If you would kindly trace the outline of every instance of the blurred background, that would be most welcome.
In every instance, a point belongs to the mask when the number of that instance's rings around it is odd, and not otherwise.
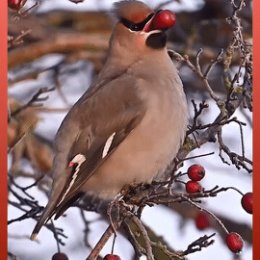
[[[36,241],[29,240],[39,207],[46,205],[51,181],[50,174],[53,155],[52,147],[55,134],[68,110],[88,88],[104,64],[107,54],[108,42],[115,19],[111,13],[114,1],[100,0],[71,1],[67,0],[30,0],[26,1],[9,1],[8,58],[9,73],[8,102],[8,169],[9,195],[8,218],[9,222],[8,231],[8,259],[27,260],[50,260],[57,250],[57,239],[62,252],[66,253],[71,260],[85,259],[90,251],[108,226],[108,221],[100,214],[71,207],[64,216],[53,223],[58,229],[58,240],[52,227],[43,228]],[[219,105],[210,94],[198,72],[195,61],[199,61],[200,69],[204,72],[211,68],[206,80],[212,90],[225,104],[225,123],[215,132],[216,140],[209,138],[185,151],[185,157],[193,157],[210,153],[210,155],[184,160],[183,165],[178,171],[185,173],[190,165],[197,163],[205,167],[206,177],[201,181],[202,187],[209,190],[215,187],[234,187],[243,193],[252,192],[252,50],[252,1],[218,0],[182,0],[162,1],[142,1],[156,9],[169,9],[176,13],[177,19],[176,25],[168,31],[168,48],[174,51],[171,55],[179,70],[190,109],[190,128],[189,137],[201,140],[206,130],[213,131],[212,126],[222,111]],[[168,206],[159,205],[151,207],[146,206],[142,215],[142,220],[154,241],[160,241],[175,251],[186,250],[188,245],[203,235],[210,235],[216,232],[213,245],[186,256],[190,260],[217,259],[252,260],[252,216],[241,207],[241,195],[233,189],[220,193],[216,196],[203,199],[202,206],[217,216],[225,225],[229,231],[238,232],[244,239],[244,249],[240,255],[233,255],[226,246],[223,230],[213,218],[209,217],[208,224],[201,228],[198,224],[199,210],[186,203],[175,204]],[[115,242],[115,253],[125,260],[139,259],[123,231]],[[207,104],[197,118],[195,130],[193,126],[196,113],[194,104],[203,104],[204,100]],[[112,238],[101,252],[101,257],[110,252]],[[185,192],[184,185],[178,184],[177,189]],[[185,183],[188,179],[185,174],[181,180]],[[160,259],[170,259],[165,256]]]

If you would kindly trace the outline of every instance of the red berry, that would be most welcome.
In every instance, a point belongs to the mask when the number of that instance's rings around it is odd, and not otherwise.
[[[175,25],[176,21],[176,15],[172,12],[169,10],[164,10],[160,11],[156,14],[155,15],[152,21],[152,26],[150,26],[154,29],[167,29]]]
[[[198,164],[194,164],[188,168],[188,172],[187,172],[190,179],[194,181],[200,181],[205,175],[205,171],[204,167]]]
[[[209,227],[210,225],[209,217],[207,213],[203,212],[201,212],[196,216],[195,221],[196,227],[200,230],[202,230]]]
[[[251,192],[247,192],[249,193],[244,194],[241,200],[242,208],[243,206],[244,210],[250,214],[252,214],[253,210],[253,193]]]
[[[189,181],[185,184],[186,190],[188,193],[193,193],[200,192],[202,189],[201,185],[197,182],[195,181]]]
[[[59,252],[55,253],[52,257],[52,260],[69,260],[68,256],[66,254]]]
[[[102,259],[105,260],[121,260],[121,258],[117,255],[112,254],[108,254]]]
[[[230,232],[226,237],[226,243],[228,247],[232,252],[237,253],[238,253],[242,250],[243,246],[243,240],[239,234],[234,232]]]
[[[27,0],[8,0],[8,7],[13,9],[18,10],[23,7]]]

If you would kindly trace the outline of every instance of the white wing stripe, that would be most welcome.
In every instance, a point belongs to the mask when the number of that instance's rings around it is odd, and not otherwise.
[[[115,131],[107,140],[104,147],[102,155],[102,159],[106,156],[110,148],[114,137],[116,133]]]
[[[68,187],[57,206],[63,201],[66,195],[67,195],[75,181],[77,177],[77,175],[80,169],[80,167],[85,160],[86,162],[86,158],[85,156],[81,154],[77,154],[71,161],[70,163],[77,163],[77,165],[74,173],[73,174],[73,175]]]

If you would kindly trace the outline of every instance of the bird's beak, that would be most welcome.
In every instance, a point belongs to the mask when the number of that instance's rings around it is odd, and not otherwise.
[[[158,10],[146,24],[143,29],[143,31],[147,33],[155,30],[159,30],[164,31],[170,28],[174,25],[176,21],[176,17],[174,13],[168,10]]]
[[[152,17],[145,25],[143,29],[144,32],[149,32],[153,30],[152,27],[152,22],[156,14],[155,13],[153,17],[152,15]]]

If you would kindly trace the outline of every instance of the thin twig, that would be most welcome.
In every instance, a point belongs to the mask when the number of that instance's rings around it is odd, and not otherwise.
[[[121,222],[114,223],[114,227],[110,224],[92,250],[86,259],[87,260],[96,260],[100,252],[105,245],[109,239],[114,233],[114,228],[119,228],[122,222],[120,221]]]
[[[132,219],[135,224],[136,224],[140,231],[144,239],[146,251],[147,256],[147,260],[154,260],[154,258],[152,250],[151,242],[147,232],[139,218],[135,217],[137,216],[132,215],[131,219]]]
[[[26,104],[20,107],[16,110],[11,113],[11,117],[14,117],[19,113],[29,107],[42,106],[42,105],[43,104],[38,102],[46,101],[49,97],[50,96],[40,97],[43,93],[47,93],[52,91],[56,89],[54,87],[50,88],[40,88],[32,97]],[[36,103],[38,104],[35,104]]]

